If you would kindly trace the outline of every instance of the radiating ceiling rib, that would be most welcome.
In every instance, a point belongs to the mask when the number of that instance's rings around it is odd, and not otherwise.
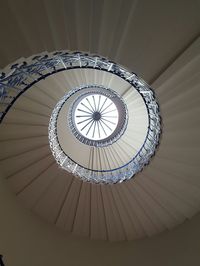
[[[124,29],[120,38],[120,40],[116,49],[115,57],[113,58],[117,61],[120,61],[121,57],[121,51],[122,49],[127,36],[128,36],[128,32],[129,30],[134,17],[134,13],[136,12],[136,8],[138,3],[138,0],[133,0],[135,1],[131,1],[131,5],[128,12],[128,16],[126,16],[126,20],[124,24]]]
[[[118,191],[116,187],[112,186],[110,186],[110,190],[112,194],[115,205],[118,211],[119,216],[121,221],[122,227],[125,235],[125,239],[130,240],[134,238],[137,238],[137,233],[134,227],[129,215],[129,210],[127,213],[127,211],[120,196],[120,192],[119,194]]]
[[[57,168],[58,167],[56,163],[54,162],[53,162],[37,176],[31,180],[23,187],[18,191],[17,192],[16,194],[20,199],[25,200],[26,198],[26,206],[32,209],[34,205],[37,201],[45,192],[52,183],[55,178],[56,178]]]
[[[8,178],[18,172],[34,163],[36,161],[41,159],[50,154],[50,151],[48,146],[46,146],[41,148],[41,147],[36,150],[27,152],[25,154],[19,155],[16,156],[5,160],[0,162],[1,168],[6,178]],[[9,167],[8,169],[7,165],[12,165],[12,167]]]
[[[163,194],[162,196],[162,191],[160,191],[155,187],[152,184],[147,178],[145,182],[145,187],[151,194],[151,195],[155,200],[159,200],[160,205],[174,218],[175,222],[175,224],[180,223],[185,219],[185,216],[181,213],[178,210],[178,213],[174,207],[173,208],[173,203],[171,203]],[[140,185],[142,181],[145,179],[141,178]]]
[[[76,22],[75,17],[76,19],[75,1],[69,3],[64,1],[63,6],[64,4],[64,19],[66,19],[66,25],[68,30],[67,32],[68,34],[69,46],[71,50],[76,50],[78,49],[77,40],[77,33]],[[72,29],[74,30],[71,30]]]
[[[30,102],[38,104],[45,107],[51,111],[55,104],[55,99],[49,94],[45,90],[42,90],[40,83],[38,85],[34,85],[24,93],[23,92],[23,97],[28,99]]]
[[[186,218],[188,218],[188,214],[186,212],[187,204],[183,202],[180,200],[178,195],[177,195],[165,188],[165,186],[159,183],[152,179],[152,177],[151,177],[146,174],[145,173],[146,181],[146,185],[151,185],[151,188],[154,192],[160,199],[160,201],[165,202],[167,208],[171,209],[171,212],[172,210],[175,216],[176,214],[177,219],[183,220]]]
[[[194,215],[195,211],[194,206],[191,206],[193,205],[187,202],[189,201],[185,200],[183,201],[181,197],[176,193],[172,192],[172,190],[167,188],[166,186],[162,184],[162,185],[154,180],[153,179],[154,184],[158,185],[159,189],[166,191],[163,193],[165,197],[170,197],[170,201],[173,201],[173,204],[174,208],[183,214],[185,218],[188,218]],[[152,182],[152,177],[151,180]]]
[[[186,143],[186,144],[179,142],[179,147],[177,144],[177,148],[174,148],[172,145],[167,148],[166,149],[163,153],[162,157],[160,158],[171,160],[169,159],[173,159],[178,162],[181,162],[186,165],[188,164],[188,160],[191,159],[192,159],[192,161],[191,165],[198,166],[199,164],[198,156],[199,152],[199,148],[197,147],[195,147],[195,140],[193,141],[190,142],[192,143]],[[173,153],[173,156],[169,157],[168,153]],[[187,154],[185,153],[185,149],[187,149]],[[181,159],[175,159],[180,157],[181,155]],[[186,147],[181,146],[181,144],[185,146]],[[184,141],[184,138],[181,139]]]
[[[101,191],[101,185],[91,185],[91,222],[90,235],[91,239],[98,239],[107,240],[108,238],[107,231],[107,227],[106,223],[102,196]]]
[[[72,88],[77,88],[86,84],[85,81],[86,83],[86,81],[82,74],[84,72],[80,70],[81,71],[76,72],[76,71],[71,73],[71,78],[72,80],[70,84]]]
[[[198,113],[200,110],[199,106],[195,106],[193,105],[188,111],[185,107],[185,110],[181,112],[180,111],[178,112],[174,112],[174,114],[169,114],[169,116],[165,118],[167,119],[165,121],[169,123],[173,123],[174,120],[178,120],[176,121],[180,123],[188,120],[190,119],[188,118],[193,118],[194,120],[199,122],[199,117],[195,117],[194,119],[193,115],[194,113]]]
[[[62,37],[60,33],[61,29],[58,27],[58,23],[55,23],[55,16],[59,14],[59,16],[61,15],[60,12],[60,5],[56,5],[52,6],[52,1],[48,1],[42,0],[44,10],[47,20],[49,28],[49,32],[51,33],[52,42],[54,47],[59,47],[61,46],[60,39]],[[60,23],[59,22],[61,28],[64,26]],[[60,22],[60,20],[58,21]]]
[[[66,175],[63,171],[57,171],[55,177],[45,191],[41,195],[37,200],[32,207],[33,211],[38,214],[42,217],[45,218],[52,223],[56,223],[57,217],[59,216],[58,211],[60,208],[61,210],[62,202],[66,200],[65,199],[70,187],[73,177],[69,174],[66,179]]]
[[[57,225],[60,227],[64,228],[66,231],[71,232],[73,228],[74,219],[76,214],[76,208],[78,203],[82,182],[76,178],[74,178],[71,186],[67,196],[60,214],[57,221]]]
[[[63,27],[64,29],[64,37],[66,38],[64,42],[64,44],[72,50],[78,48],[75,45],[74,39],[71,35],[75,31],[71,31],[72,26],[74,28],[72,25],[73,24],[74,20],[72,20],[72,24],[70,22],[70,15],[71,13],[68,5],[69,3],[65,1],[63,1],[61,5],[60,16],[61,14],[61,19],[63,19],[63,25],[62,24],[61,28]],[[62,26],[64,25],[64,27]],[[72,3],[73,5],[73,2]]]
[[[169,192],[178,198],[182,203],[188,205],[185,207],[191,210],[192,213],[196,209],[200,206],[200,202],[197,195],[199,195],[200,190],[191,185],[177,179],[173,176],[164,173],[164,171],[160,170],[153,171],[151,167],[148,174],[152,177],[150,179],[152,180],[158,184],[163,186],[165,190]],[[155,174],[159,174],[159,178],[155,177],[158,176]],[[187,188],[189,187],[190,189]]]
[[[71,225],[70,226],[69,232],[70,230],[70,232],[74,232],[75,219],[76,219],[77,212],[80,201],[81,192],[83,187],[83,182],[81,182],[79,189],[76,194],[76,202],[74,208],[74,212]],[[65,225],[66,227],[67,222]]]
[[[195,125],[194,121],[191,123],[188,122],[189,126],[187,129],[188,130],[183,131],[182,129],[175,131],[171,126],[171,129],[167,130],[166,131],[168,135],[168,137],[166,138],[162,137],[162,142],[165,147],[166,148],[162,149],[160,147],[159,151],[170,151],[171,148],[171,153],[173,150],[177,151],[179,150],[180,152],[184,150],[184,149],[188,149],[188,156],[186,153],[186,156],[191,157],[191,158],[195,156],[195,152],[198,147],[197,143],[198,137],[198,132],[195,131],[196,128],[197,130],[197,125]],[[179,134],[179,138],[177,140],[176,138],[177,134]],[[187,139],[188,134],[189,135],[192,137],[189,139]],[[193,155],[192,150],[194,150],[194,154]],[[176,142],[176,145],[173,144]],[[188,165],[187,161],[186,162]],[[192,130],[191,128],[192,126]]]
[[[1,127],[0,137],[1,141],[5,141],[23,139],[27,139],[41,137],[46,136],[47,138],[47,132],[46,128],[39,126],[25,126],[21,125],[7,124],[8,125],[2,124]]]
[[[198,91],[200,80],[200,72],[196,72],[189,76],[187,80],[185,80],[179,84],[179,85],[172,89],[166,91],[168,92],[163,95],[162,93],[162,110],[166,110],[170,105],[174,107],[180,107],[178,106],[173,103],[179,100],[180,100],[185,97],[187,99],[190,95],[192,93],[197,93],[198,95]],[[187,100],[184,102],[188,104],[191,102]],[[197,98],[195,97],[190,100],[194,100]]]
[[[183,164],[179,163],[172,161],[172,162],[168,160],[160,160],[160,158],[157,158],[158,164],[163,171],[168,173],[176,178],[182,179],[183,177],[183,180],[199,188],[200,188],[200,184],[199,173],[198,171],[199,167],[197,166],[187,165],[187,167],[185,168],[181,167],[182,165]],[[154,168],[157,166],[153,165],[153,169]],[[159,168],[157,165],[158,169],[159,169]]]
[[[140,221],[143,225],[145,231],[148,236],[150,236],[154,234],[156,230],[156,226],[155,225],[152,221],[150,217],[148,215],[146,211],[142,206],[139,200],[135,194],[134,191],[134,185],[132,182],[129,186],[126,182],[123,186],[130,198],[129,200],[130,200],[133,202],[135,211],[136,211],[137,215],[140,220]]]
[[[127,200],[123,195],[122,191],[120,190],[120,186],[116,186],[114,190],[113,189],[113,194],[118,199],[117,201],[122,218],[124,221],[124,230],[127,230],[127,234],[126,232],[127,238],[128,240],[132,239],[136,239],[142,237],[144,234],[143,229],[142,231],[140,224],[138,227],[138,222],[137,218],[132,210],[132,206],[131,206],[127,204]]]
[[[109,190],[109,185],[107,186],[101,187],[102,194],[104,206],[105,213],[107,226],[108,232],[108,236],[109,240],[114,241],[114,239],[119,240],[125,240],[125,236],[118,212],[114,203],[113,200],[112,196]]]
[[[68,185],[62,200],[58,208],[58,209],[54,222],[56,225],[57,223],[62,211],[63,211],[63,208],[68,196],[68,194],[73,183],[74,179],[71,175],[70,177],[71,177]]]
[[[44,80],[42,80],[36,85],[38,88],[38,93],[37,98],[39,96],[41,92],[43,92],[42,93],[46,99],[44,102],[44,104],[46,100],[47,102],[49,97],[51,101],[52,102],[50,106],[51,110],[59,100],[60,99],[60,95],[64,95],[64,91],[65,87],[64,85],[62,89],[61,88],[58,84],[58,82],[56,82],[57,78],[62,77],[64,75],[62,72],[58,72],[60,73],[54,74],[58,76],[55,80],[55,77],[50,76]]]
[[[48,120],[49,120],[50,116],[51,115],[46,115],[44,112],[44,115],[41,111],[37,112],[39,111],[33,111],[26,109],[22,107],[23,108],[19,107],[16,107],[16,104],[15,107],[12,107],[14,111],[15,110],[18,112],[25,112],[33,116],[37,115],[37,116],[45,118]]]
[[[33,100],[31,100],[25,96],[24,98],[24,94],[20,97],[20,101],[16,101],[13,107],[12,108],[18,109],[23,111],[32,112],[33,114],[37,114],[48,117],[51,115],[51,109],[40,103],[39,105],[37,102],[33,102]],[[40,95],[38,92],[38,97],[39,99]]]
[[[30,125],[34,126],[34,125],[38,126],[42,126],[47,127],[48,125],[49,119],[46,117],[36,114],[29,113],[25,111],[21,111],[16,109],[15,110],[14,112],[10,112],[6,117],[4,123],[7,124],[24,125]]]
[[[22,138],[23,139],[13,140],[8,140],[0,141],[1,149],[3,151],[1,155],[0,156],[0,160],[4,159],[10,156],[14,156],[23,152],[25,152],[32,149],[33,148],[38,148],[42,145],[48,145],[48,141],[45,135],[42,137],[38,137],[32,138],[30,141],[30,138],[26,139]]]
[[[185,153],[181,152],[185,155],[180,157],[174,156],[176,155],[172,153],[172,154],[170,157],[169,154],[161,154],[160,152],[159,156],[161,160],[170,160],[168,161],[174,160],[174,162],[180,163],[182,164],[189,165],[189,164],[193,166],[198,166],[198,158],[195,157],[195,156],[191,156],[188,154],[184,154]],[[191,157],[193,158],[194,157],[194,162],[192,159],[191,163],[187,162],[187,158],[188,158]],[[178,155],[179,155],[182,153],[180,152]],[[172,150],[173,152],[173,149]]]
[[[90,8],[90,16],[91,18],[89,32],[89,51],[93,51],[93,53],[97,53],[99,52],[98,48],[100,35],[101,25],[101,20],[103,13],[103,6],[104,2],[100,1],[91,1]]]
[[[196,191],[195,195],[199,194],[200,186],[200,180],[198,179],[197,178],[198,183],[193,183],[194,180],[191,180],[190,176],[183,175],[182,173],[178,172],[172,172],[172,169],[160,169],[154,165],[155,166],[151,166],[151,171],[153,170],[155,172],[161,172],[160,174],[166,175],[170,177],[168,178],[173,180],[170,181],[173,182],[175,180],[176,183],[179,182],[184,186],[182,187],[191,187],[191,190],[195,189],[194,190]],[[190,192],[189,190],[188,192]]]
[[[107,153],[109,157],[109,161],[110,160],[112,165],[116,168],[117,168],[118,162],[119,161],[117,161],[112,148],[108,146],[107,149]]]
[[[137,206],[135,209],[135,204],[134,200],[130,199],[130,193],[128,193],[126,188],[125,187],[123,183],[121,186],[119,186],[117,185],[116,189],[117,189],[123,203],[124,207],[129,214],[130,217],[133,224],[136,229],[138,235],[136,236],[139,238],[146,236],[147,234],[145,227],[142,220],[141,222],[140,219],[140,215],[139,217],[137,210]]]
[[[114,193],[115,189],[112,184],[111,186],[108,186],[107,188],[109,192],[111,201],[113,202],[113,211],[117,212],[116,213],[116,216],[115,216],[119,221],[121,228],[122,233],[124,234],[123,239],[128,240],[129,238],[129,234],[126,229],[125,224],[125,222],[121,213],[119,210],[118,201],[117,202],[117,198],[118,197],[114,196]]]
[[[150,80],[149,84],[151,85],[158,81],[161,75],[162,77],[163,73],[167,72],[169,68],[172,68],[170,67],[174,65],[173,64],[177,62],[182,55],[189,50],[191,46],[194,46],[194,44],[199,37],[199,33],[196,34],[198,35],[196,35],[186,44],[184,48],[171,59],[169,63],[164,66],[157,74],[154,78]]]
[[[168,210],[159,200],[147,187],[143,184],[144,183],[139,181],[141,180],[137,180],[137,185],[138,191],[141,191],[141,196],[142,194],[144,198],[148,198],[148,203],[151,207],[156,216],[159,218],[162,224],[163,225],[167,228],[169,229],[176,225],[176,220]]]
[[[21,188],[26,186],[30,181],[38,176],[54,162],[52,156],[49,154],[48,156],[44,156],[38,160],[37,160],[18,171],[13,173],[12,175],[8,176],[7,177],[8,182],[11,186],[15,193],[21,189]]]
[[[145,194],[143,190],[137,185],[137,181],[136,180],[134,186],[131,187],[131,189],[137,199],[139,203],[139,204],[144,211],[147,216],[148,216],[152,223],[155,227],[158,232],[164,231],[166,228],[166,227],[163,223],[162,218],[161,220],[159,216],[157,211],[156,213],[156,209],[155,205],[151,205],[151,200],[147,194]]]
[[[81,49],[81,47],[83,51],[88,51],[89,49],[90,44],[90,40],[94,38],[89,34],[91,34],[93,35],[95,33],[90,31],[93,23],[92,16],[92,6],[98,6],[98,3],[93,1],[87,0],[85,2],[78,0],[79,1],[75,1],[74,6],[75,10],[75,14],[74,14],[76,19],[75,26],[76,32],[75,30],[77,42],[77,49]]]
[[[171,77],[157,89],[158,93],[160,93],[162,92],[163,97],[168,94],[170,93],[170,91],[165,89],[166,87],[173,86],[174,90],[176,91],[178,88],[185,87],[185,86],[189,81],[190,83],[190,79],[198,73],[199,73],[199,70],[200,56],[193,58],[192,60],[188,62],[179,69],[173,73]],[[186,84],[184,83],[187,82]]]
[[[73,232],[77,234],[77,235],[88,236],[88,238],[91,234],[90,235],[91,227],[91,202],[91,184],[86,182],[82,184],[82,185],[80,194],[78,204],[76,213],[73,226]]]
[[[171,88],[177,88],[181,82],[184,86],[184,81],[187,82],[194,74],[195,76],[198,71],[199,73],[199,61],[200,55],[199,51],[200,37],[198,37],[195,41],[191,43],[191,44],[177,59],[173,64],[168,67],[168,69],[162,73],[160,75],[153,83],[152,85],[155,89],[156,92],[160,99],[160,100],[162,104],[162,98],[173,90],[168,89]]]
[[[103,215],[105,223],[106,235],[106,239],[109,240],[110,240],[109,228],[109,224],[107,223],[109,223],[106,213],[106,209],[104,208],[106,208],[104,200],[103,192],[103,188],[100,184],[99,188],[100,186],[101,201],[102,205]]]
[[[35,146],[35,144],[33,148],[31,145],[31,147],[27,149],[27,148],[26,146],[26,150],[23,151],[22,149],[21,152],[19,148],[18,150],[16,146],[16,150],[13,149],[12,152],[12,154],[8,154],[7,151],[8,150],[5,150],[4,155],[4,157],[2,158],[0,158],[0,162],[3,162],[4,160],[8,160],[16,157],[20,155],[20,156],[36,150],[37,152],[37,150],[42,148],[45,147],[49,147],[48,144],[49,143],[44,143],[46,144],[42,143],[42,145],[40,142],[39,145]],[[22,147],[24,148],[23,145]]]

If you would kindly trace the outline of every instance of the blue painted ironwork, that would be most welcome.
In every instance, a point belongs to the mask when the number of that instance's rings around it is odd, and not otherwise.
[[[140,150],[132,160],[118,169],[106,171],[100,171],[104,174],[99,175],[99,173],[89,169],[84,168],[78,165],[65,155],[59,147],[56,148],[53,143],[51,143],[55,150],[54,155],[61,164],[65,163],[66,168],[70,171],[79,176],[84,180],[89,181],[105,183],[112,183],[121,182],[130,178],[143,169],[144,165],[148,164],[151,156],[154,155],[157,146],[159,142],[160,132],[160,122],[159,109],[152,90],[147,84],[134,73],[130,72],[123,67],[105,58],[95,55],[88,55],[87,53],[77,52],[59,51],[54,53],[39,55],[35,56],[25,62],[13,64],[8,72],[9,73],[0,73],[0,123],[13,104],[20,95],[34,84],[41,80],[60,71],[65,71],[69,69],[82,68],[86,68],[99,69],[103,71],[109,72],[118,76],[130,83],[141,95],[147,107],[149,118],[149,127],[146,139]],[[57,154],[60,154],[58,159]]]

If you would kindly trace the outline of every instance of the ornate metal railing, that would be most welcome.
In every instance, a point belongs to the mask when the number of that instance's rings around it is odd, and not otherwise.
[[[52,74],[69,69],[82,68],[89,68],[102,70],[116,75],[128,82],[139,92],[143,99],[148,111],[149,121],[149,126],[147,135],[144,143],[140,150],[134,158],[121,167],[112,171],[103,171],[101,176],[96,172],[89,169],[85,169],[74,162],[64,155],[57,145],[53,153],[55,155],[57,161],[65,161],[66,168],[70,171],[88,181],[92,179],[96,182],[101,182],[101,180],[106,183],[112,182],[113,183],[122,181],[130,178],[144,167],[149,162],[150,158],[154,153],[159,141],[160,131],[160,122],[159,109],[153,92],[147,84],[134,73],[130,72],[123,67],[115,63],[97,55],[89,55],[85,53],[79,52],[58,51],[53,53],[37,55],[22,62],[16,63],[12,65],[4,72],[0,73],[0,123],[2,121],[8,111],[19,96],[34,84]],[[112,178],[114,174],[116,178]],[[54,145],[52,142],[50,146]],[[58,159],[58,153],[60,157]]]
[[[137,76],[135,73],[131,73],[121,66],[116,64],[115,63],[97,55],[89,55],[85,53],[78,52],[70,53],[67,51],[61,51],[57,52],[38,55],[28,59],[20,63],[16,63],[7,68],[6,72],[0,73],[0,102],[1,106],[0,115],[0,121],[2,121],[5,115],[9,109],[15,101],[23,92],[42,79],[57,72],[67,70],[65,69],[80,68],[92,68],[104,70],[112,73],[117,75],[126,80],[132,85],[137,88],[144,97],[146,101],[150,101],[153,97],[153,93],[145,82],[139,78]],[[152,108],[157,108],[157,103],[151,103],[155,106]]]

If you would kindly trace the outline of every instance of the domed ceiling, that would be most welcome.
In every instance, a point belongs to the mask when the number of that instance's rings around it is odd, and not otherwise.
[[[198,12],[198,3],[176,1],[172,3],[153,1],[32,1],[27,6],[26,1],[8,1],[1,6],[0,15],[1,38],[0,47],[0,62],[2,69],[0,79],[0,101],[2,120],[0,127],[0,167],[4,177],[17,197],[36,214],[66,231],[93,239],[99,239],[115,241],[124,240],[131,240],[153,235],[174,227],[200,211],[199,140],[200,111],[199,107],[200,91],[200,40],[198,36],[200,28],[200,20]],[[70,69],[49,75],[39,80],[28,74],[25,80],[33,85],[23,91],[19,73],[11,83],[6,84],[5,78],[10,76],[18,68],[44,57],[49,58],[58,50],[84,51],[94,55],[98,54],[122,65],[131,72],[135,72],[150,84],[159,103],[162,120],[162,133],[157,151],[151,159],[150,164],[128,181],[116,184],[98,184],[82,181],[73,174],[64,170],[56,163],[49,145],[49,121],[56,104],[71,90],[89,84],[108,87],[118,87],[120,96],[125,88],[121,82],[105,73],[98,75],[99,70],[83,69]],[[138,101],[126,95],[130,112],[138,108]],[[131,147],[135,146],[134,135],[128,135]],[[77,154],[82,160],[84,151],[80,149]],[[142,138],[142,133],[138,130],[138,139]],[[140,124],[135,123],[139,129]],[[116,153],[120,153],[121,147]]]

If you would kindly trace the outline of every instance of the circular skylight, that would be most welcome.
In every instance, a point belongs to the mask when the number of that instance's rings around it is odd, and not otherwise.
[[[86,138],[93,140],[102,140],[110,136],[115,130],[118,124],[119,117],[117,108],[115,104],[111,99],[106,96],[99,94],[91,94],[81,99],[76,108],[74,114],[74,119],[76,127],[80,134],[81,134]]]
[[[103,147],[110,145],[118,140],[123,134],[126,128],[128,121],[128,116],[127,109],[126,105],[121,97],[115,92],[109,88],[99,85],[94,85],[90,85],[81,87],[77,89],[73,92],[71,108],[69,110],[69,116],[67,117],[69,122],[69,127],[76,138],[81,142],[87,145],[98,147]]]
[[[62,71],[76,72],[81,78],[86,77],[77,88],[69,85],[69,88],[65,88],[65,95],[59,100],[52,113],[49,125],[49,140],[52,153],[59,165],[64,169],[79,177],[83,180],[98,183],[117,183],[131,178],[137,173],[142,170],[145,165],[149,163],[151,157],[154,153],[159,142],[160,130],[160,119],[158,105],[152,90],[146,83],[135,74],[130,72],[121,66],[100,57],[78,53],[68,54],[63,58],[66,68]]]

